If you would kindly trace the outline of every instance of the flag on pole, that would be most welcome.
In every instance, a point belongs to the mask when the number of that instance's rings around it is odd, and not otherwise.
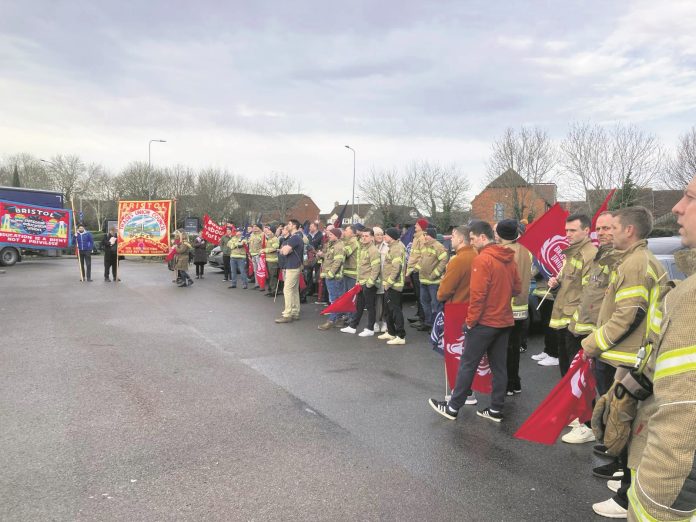
[[[330,305],[320,312],[321,316],[332,313],[352,313],[356,312],[356,305],[357,295],[362,289],[361,285],[357,284]]]
[[[517,431],[513,437],[534,442],[550,445],[554,444],[561,432],[572,420],[577,419],[582,423],[591,419],[593,410],[593,401],[595,397],[595,380],[591,366],[591,360],[584,360],[579,353],[575,358],[568,372]]]
[[[606,211],[611,200],[617,189],[613,187],[610,191],[604,201],[595,214],[592,220],[591,229],[594,232],[596,225],[597,220],[600,214]]]
[[[348,205],[348,201],[347,201],[336,220],[334,222],[334,227],[337,228],[342,228],[343,219],[347,210]]]
[[[526,247],[544,266],[551,273],[558,274],[563,266],[564,256],[563,251],[568,245],[565,230],[565,221],[569,214],[557,202],[542,216],[527,227],[525,233],[519,238],[519,243]]]
[[[255,276],[257,285],[262,289],[264,289],[268,273],[266,261],[266,254],[262,251],[259,255],[257,265],[256,272]],[[262,249],[266,249],[266,237],[267,236],[263,235],[262,244]]]

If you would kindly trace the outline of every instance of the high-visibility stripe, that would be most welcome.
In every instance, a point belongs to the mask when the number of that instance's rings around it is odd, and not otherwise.
[[[634,515],[639,522],[662,522],[659,520],[650,515],[640,502],[637,496],[635,489],[637,487],[641,487],[636,476],[636,473],[634,473],[631,481],[631,485],[627,493],[630,506]],[[692,522],[696,520],[696,516],[692,514],[686,518],[680,519],[673,519],[677,522]]]
[[[650,292],[650,295],[647,320],[646,323],[646,336],[652,330],[655,334],[659,335],[661,330],[662,313],[659,309],[659,304],[660,290],[658,285],[654,285]]]
[[[447,253],[448,252],[444,251],[438,256],[438,258],[436,259],[441,260],[447,257]]]
[[[603,327],[599,327],[595,332],[595,339],[599,348],[603,351],[606,351],[611,347],[605,338],[603,331]]]
[[[614,361],[626,364],[626,365],[635,366],[637,359],[637,355],[623,352],[619,352],[614,350],[608,350],[600,354],[600,359],[608,361]]]
[[[560,329],[566,327],[570,324],[570,318],[564,317],[563,318],[557,319],[551,319],[549,325],[552,329]]]
[[[432,279],[426,279],[421,277],[420,280],[421,284],[431,285],[435,284],[439,284],[441,281],[441,279],[436,279],[430,280]]]
[[[589,283],[589,278],[590,278],[589,274],[588,274],[583,277],[581,283],[583,287]]]
[[[618,278],[618,275],[616,271],[612,271],[610,275],[610,279],[609,282],[611,284],[615,283]]]
[[[692,371],[696,371],[696,345],[669,351],[658,356],[656,363],[654,381],[662,378]]]
[[[379,258],[375,258],[377,259],[372,260],[370,264],[372,266],[380,263],[381,261],[381,259]]]
[[[658,281],[658,277],[656,272],[655,271],[652,267],[653,266],[648,265],[647,268],[647,273],[652,277],[654,281]]]
[[[582,269],[583,267],[583,262],[584,261],[572,258],[569,261],[572,266],[578,269]]]
[[[512,307],[513,311],[524,311],[528,310],[528,304],[518,305],[514,305],[513,303]]]
[[[574,326],[574,330],[578,333],[590,333],[594,330],[596,326],[590,323],[582,323],[578,322],[579,314],[577,309],[573,315]]]
[[[649,300],[649,293],[646,287],[640,285],[623,289],[616,293],[615,302],[618,302],[625,299],[633,298],[638,297],[644,299],[647,303]]]

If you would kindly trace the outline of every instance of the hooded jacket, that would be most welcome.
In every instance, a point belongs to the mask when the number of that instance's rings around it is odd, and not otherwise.
[[[470,328],[478,324],[496,328],[503,328],[513,326],[514,322],[511,303],[512,297],[521,293],[521,282],[514,256],[514,251],[508,248],[491,243],[482,248],[477,256],[472,260],[472,271],[470,285],[470,301],[466,323]]]

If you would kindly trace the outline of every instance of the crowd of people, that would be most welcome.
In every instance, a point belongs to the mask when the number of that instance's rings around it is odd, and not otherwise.
[[[283,225],[261,225],[227,231],[221,239],[225,282],[232,288],[249,288],[261,257],[265,258],[266,278],[253,286],[270,297],[277,296],[282,284],[284,308],[276,323],[288,324],[300,319],[301,303],[314,294],[319,305],[333,303],[359,284],[355,313],[329,313],[317,329],[380,339],[390,345],[406,345],[406,325],[428,333],[446,303],[469,303],[464,328],[466,342],[453,391],[445,400],[429,399],[430,406],[443,417],[454,421],[463,407],[479,403],[471,388],[481,358],[486,354],[493,374],[490,406],[476,411],[479,417],[502,423],[505,399],[523,393],[519,370],[528,317],[530,287],[538,298],[544,330],[544,351],[531,357],[542,366],[558,366],[563,378],[577,355],[593,361],[598,400],[592,422],[573,422],[562,440],[570,444],[596,443],[592,450],[612,461],[591,471],[595,475],[607,479],[614,496],[592,506],[603,517],[642,520],[688,520],[696,509],[696,331],[690,310],[696,303],[696,276],[690,276],[673,290],[664,268],[647,247],[653,217],[644,207],[632,207],[599,214],[595,227],[598,246],[591,239],[591,219],[585,214],[571,214],[565,222],[568,245],[560,274],[548,278],[528,250],[518,242],[525,224],[508,218],[493,225],[477,220],[451,230],[451,248],[445,247],[435,227],[422,218],[415,223],[411,241],[404,241],[408,230],[352,224],[342,227],[312,223],[306,228],[293,218]],[[183,232],[178,232],[175,263],[180,287],[194,284],[188,273],[189,260],[196,259],[196,277],[203,278],[205,243],[199,236],[192,245]],[[696,177],[673,210],[680,225],[683,245],[696,249]],[[402,292],[411,288],[417,296],[418,313],[406,322],[402,309]],[[694,263],[689,264],[691,249],[676,258],[683,273],[693,273]],[[248,271],[248,259],[255,269]]]

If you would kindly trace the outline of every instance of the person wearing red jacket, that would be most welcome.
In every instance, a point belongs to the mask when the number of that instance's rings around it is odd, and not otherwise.
[[[477,369],[483,355],[487,353],[489,362],[493,375],[493,388],[490,407],[478,411],[477,415],[498,422],[503,420],[502,412],[507,388],[507,347],[509,335],[514,323],[511,301],[512,297],[521,293],[521,282],[514,256],[514,252],[508,248],[495,244],[493,229],[489,223],[482,221],[474,221],[469,224],[471,243],[480,253],[473,259],[470,286],[470,299],[465,328],[466,342],[461,358],[455,387],[449,402],[430,399],[429,403],[436,412],[451,420],[456,419],[459,410],[471,393],[470,389]]]

